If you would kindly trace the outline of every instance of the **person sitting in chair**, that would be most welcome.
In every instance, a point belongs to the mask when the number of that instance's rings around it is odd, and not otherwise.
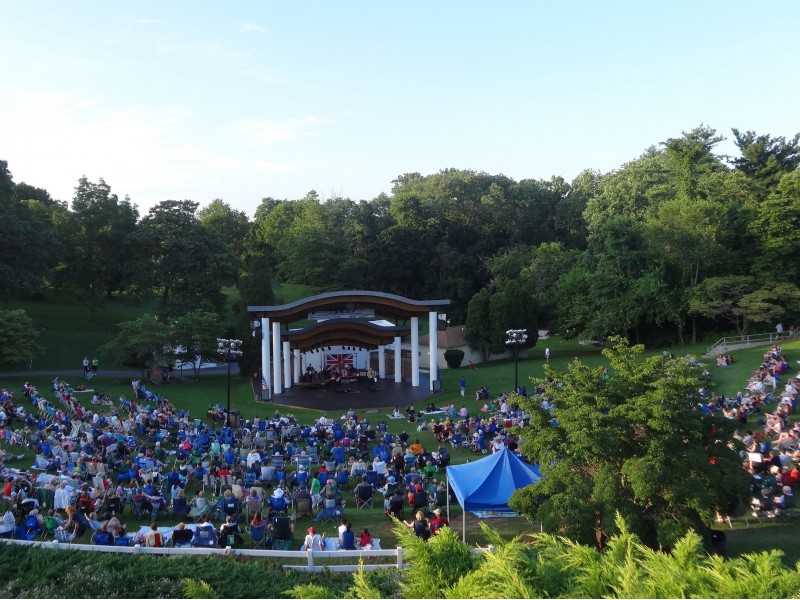
[[[175,530],[173,531],[172,536],[173,547],[179,548],[186,547],[190,547],[194,535],[192,530],[186,528],[185,524],[182,522],[177,525]]]
[[[777,509],[784,510],[795,507],[795,498],[791,487],[787,485],[782,487],[782,495],[774,497],[775,506]]]
[[[228,515],[224,523],[220,527],[218,539],[220,547],[224,547],[229,545],[232,547],[239,547],[242,543],[242,539],[239,530],[238,522],[237,524],[231,515]],[[230,543],[232,535],[233,543]]]
[[[158,529],[157,523],[153,522],[151,525],[151,529],[145,536],[144,540],[147,547],[164,547],[164,538],[162,533]]]

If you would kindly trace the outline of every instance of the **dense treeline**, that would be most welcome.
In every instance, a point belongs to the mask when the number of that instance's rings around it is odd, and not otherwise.
[[[70,204],[52,199],[46,190],[13,181],[7,162],[0,160],[0,213],[8,233],[0,250],[0,285],[4,296],[36,295],[49,288],[79,298],[93,312],[111,295],[159,296],[162,316],[176,316],[195,309],[218,313],[224,309],[223,286],[238,285],[243,297],[240,305],[270,303],[272,279],[308,285],[318,290],[373,289],[417,298],[439,297],[452,299],[451,321],[472,323],[470,342],[487,353],[501,350],[505,328],[542,325],[572,335],[601,338],[618,333],[640,342],[683,341],[723,331],[747,332],[756,323],[792,322],[800,313],[800,292],[797,287],[800,265],[793,255],[800,232],[800,140],[732,130],[740,155],[729,159],[714,152],[722,137],[703,125],[646,150],[643,155],[606,174],[585,170],[570,183],[561,178],[515,181],[507,176],[452,169],[426,176],[415,173],[400,175],[390,193],[362,203],[343,198],[320,199],[314,191],[299,200],[262,199],[253,219],[218,199],[202,209],[193,201],[164,200],[142,217],[130,198],[119,199],[106,182],[80,179]],[[495,330],[477,327],[489,320]]]

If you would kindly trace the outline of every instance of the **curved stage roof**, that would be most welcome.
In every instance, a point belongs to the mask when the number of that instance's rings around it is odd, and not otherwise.
[[[438,312],[451,304],[449,300],[415,300],[392,294],[370,291],[350,291],[330,292],[308,297],[288,304],[272,306],[248,306],[248,311],[253,318],[265,318],[282,323],[287,327],[281,334],[282,339],[290,342],[291,348],[304,352],[329,345],[353,345],[369,349],[393,343],[395,337],[405,337],[411,328],[403,326],[383,326],[372,323],[367,319],[387,317],[396,321],[425,315],[432,311]],[[324,318],[326,312],[328,318],[306,328],[295,330],[288,330],[291,323],[311,318],[316,314],[317,318]]]

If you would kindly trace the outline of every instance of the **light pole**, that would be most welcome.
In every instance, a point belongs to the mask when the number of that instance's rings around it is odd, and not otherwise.
[[[242,340],[217,338],[218,346],[217,353],[227,361],[227,400],[226,427],[230,428],[231,396],[231,358],[241,356],[243,352],[239,350]]]
[[[514,392],[518,394],[518,364],[519,348],[527,343],[527,329],[511,329],[506,332],[507,336],[506,345],[513,348],[515,363],[515,381]]]

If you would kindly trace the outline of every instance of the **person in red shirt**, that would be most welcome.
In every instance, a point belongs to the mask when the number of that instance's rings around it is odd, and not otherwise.
[[[429,521],[429,526],[431,531],[433,535],[436,535],[441,528],[444,527],[449,526],[449,522],[446,517],[442,515],[441,509],[437,508],[433,511],[435,516],[435,517]]]

